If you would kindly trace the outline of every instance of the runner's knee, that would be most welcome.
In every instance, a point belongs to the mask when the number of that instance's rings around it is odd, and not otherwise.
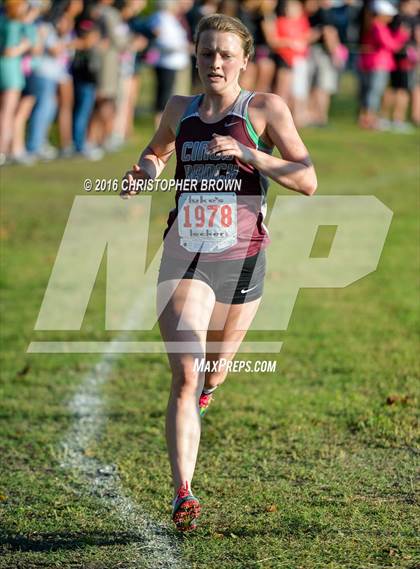
[[[172,385],[172,390],[175,395],[180,398],[187,397],[195,397],[201,389],[203,381],[203,379],[198,371],[194,370],[193,364],[189,362],[185,362],[180,364],[173,372]]]

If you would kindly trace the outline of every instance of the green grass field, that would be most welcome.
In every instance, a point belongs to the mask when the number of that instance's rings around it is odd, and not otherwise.
[[[171,487],[164,437],[164,416],[170,378],[165,355],[124,355],[116,361],[103,390],[106,418],[99,435],[82,451],[86,459],[116,466],[125,493],[170,540],[174,567],[203,569],[345,569],[416,568],[420,562],[416,554],[419,512],[415,496],[417,425],[418,337],[419,199],[418,138],[411,136],[360,132],[353,124],[353,106],[344,94],[335,101],[331,128],[302,132],[318,170],[319,195],[375,195],[395,213],[377,271],[343,289],[306,289],[300,291],[288,330],[265,335],[284,342],[274,374],[231,374],[205,419],[194,489],[204,504],[200,527],[194,535],[176,536],[170,522]],[[9,167],[1,171],[2,203],[1,237],[2,379],[0,395],[1,430],[0,453],[0,568],[69,567],[98,568],[164,567],[143,542],[142,530],[116,514],[80,474],[61,466],[60,444],[74,419],[67,405],[100,356],[80,354],[26,354],[30,340],[102,340],[114,337],[104,329],[106,263],[102,263],[81,332],[37,332],[33,329],[74,197],[83,194],[83,178],[117,178],[132,164],[152,133],[152,121],[140,119],[135,137],[124,151],[95,164],[72,160],[40,165],[33,168]],[[149,259],[157,249],[172,194],[154,194]],[[270,199],[289,192],[271,184]],[[266,337],[251,331],[250,340]],[[144,333],[131,333],[130,338],[145,338]],[[156,327],[148,338],[159,339]]]

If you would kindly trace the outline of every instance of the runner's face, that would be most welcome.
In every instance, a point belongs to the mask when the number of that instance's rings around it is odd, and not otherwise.
[[[244,55],[241,39],[236,34],[228,32],[221,32],[212,30],[208,30],[201,33],[199,43],[197,49],[197,64],[200,78],[206,91],[217,93],[223,92],[232,85],[238,85],[239,76],[241,71],[246,67],[247,59]]]

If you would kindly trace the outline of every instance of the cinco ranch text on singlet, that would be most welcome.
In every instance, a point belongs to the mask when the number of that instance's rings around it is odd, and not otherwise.
[[[169,213],[167,227],[164,234],[164,253],[175,258],[188,259],[200,252],[200,260],[209,261],[239,259],[254,255],[269,244],[268,231],[263,222],[266,212],[266,200],[268,179],[252,166],[241,162],[236,157],[214,155],[207,150],[214,133],[235,138],[242,144],[268,153],[272,151],[259,138],[248,119],[248,105],[255,93],[242,90],[228,114],[216,123],[204,123],[199,116],[199,108],[204,96],[203,94],[192,97],[179,123],[175,142],[177,162],[175,180],[198,180],[196,191],[177,191],[175,208]],[[217,191],[210,190],[218,187]],[[220,184],[223,179],[226,183]]]

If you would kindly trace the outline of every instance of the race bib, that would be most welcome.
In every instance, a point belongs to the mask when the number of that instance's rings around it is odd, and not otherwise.
[[[190,252],[217,253],[225,250],[237,244],[237,202],[236,193],[222,193],[202,193],[198,194],[184,193],[180,196],[178,204],[178,228],[181,246]]]

